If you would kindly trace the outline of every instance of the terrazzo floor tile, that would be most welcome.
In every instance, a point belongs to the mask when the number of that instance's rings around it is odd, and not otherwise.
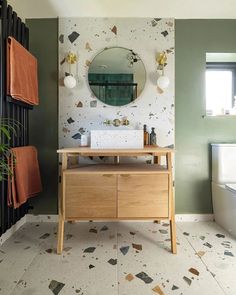
[[[28,294],[37,295],[58,294],[62,295],[81,294],[85,295],[108,294],[117,294],[117,260],[116,242],[116,223],[111,223],[104,228],[105,224],[99,223],[98,224],[81,222],[83,223],[66,224],[65,231],[65,241],[63,255],[55,255],[55,239],[48,239],[41,248],[40,252],[35,258],[21,279],[21,282],[16,287],[11,295]]]
[[[176,234],[181,237],[177,250],[179,251],[177,255],[170,253],[169,228],[166,223],[159,224],[151,223],[142,223],[120,223],[118,230],[120,234],[118,237],[118,249],[125,246],[129,246],[129,252],[124,256],[121,251],[118,254],[119,290],[119,294],[125,295],[134,294],[138,295],[165,294],[199,294],[199,290],[206,290],[210,288],[212,294],[224,294],[222,290],[215,281],[204,265],[194,251],[188,242],[178,229]],[[140,250],[136,250],[133,245],[140,245]],[[132,274],[133,279],[129,280]]]
[[[36,224],[32,225],[29,224],[24,226],[2,245],[0,249],[0,294],[9,295],[14,288],[20,280],[24,273],[28,268],[31,263],[37,254],[38,254],[42,244],[44,243],[44,240],[38,238],[44,233],[44,229],[40,227]],[[53,229],[51,225],[47,225],[48,230],[51,231]]]
[[[161,295],[176,294],[191,295],[200,294],[205,295],[220,294],[236,295],[235,275],[236,271],[235,251],[236,247],[236,241],[214,223],[177,223],[178,252],[176,256],[170,252],[169,226],[165,221],[160,224],[152,222],[80,222],[71,224],[66,222],[64,250],[61,256],[56,254],[56,235],[57,227],[56,223],[29,223],[24,226],[0,247],[0,295],[66,295],[70,294],[89,295]]]
[[[200,222],[193,224],[183,223],[179,223],[178,226],[181,230],[182,234],[184,234],[188,241],[192,246],[195,252],[196,253],[200,254],[202,262],[205,264],[209,272],[223,289],[225,294],[232,295],[236,295],[236,281],[235,277],[236,271],[236,240],[232,237],[224,230],[214,222]]]

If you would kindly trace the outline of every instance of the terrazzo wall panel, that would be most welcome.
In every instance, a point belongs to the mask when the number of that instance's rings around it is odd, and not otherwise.
[[[102,123],[107,119],[112,120],[116,118],[120,119],[126,116],[130,123],[127,129],[142,128],[143,124],[147,124],[150,132],[151,127],[155,127],[157,135],[157,143],[161,146],[170,146],[174,144],[174,41],[174,19],[132,18],[60,18],[59,23],[59,134],[59,147],[70,147],[79,145],[81,134],[90,134],[90,130],[111,128]],[[112,47],[115,46],[123,47],[131,49],[141,57],[146,69],[146,82],[144,90],[138,98],[133,102],[125,106],[118,107],[105,105],[94,97],[88,85],[88,68],[90,63],[97,54],[107,47]],[[167,52],[168,59],[165,68],[165,73],[170,79],[170,86],[163,92],[157,89],[156,82],[158,76],[156,60],[156,55],[164,50]],[[65,57],[69,51],[77,53],[78,61],[76,65],[72,65],[72,72],[78,80],[77,86],[71,90],[63,86],[63,80],[65,73],[69,71],[68,65],[65,61]]]

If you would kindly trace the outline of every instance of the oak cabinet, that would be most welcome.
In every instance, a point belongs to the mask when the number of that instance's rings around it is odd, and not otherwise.
[[[95,175],[91,176],[74,173],[65,174],[65,214],[66,218],[70,219],[85,218],[115,218],[117,210],[116,207],[117,200],[116,187],[116,175]]]
[[[58,150],[58,153],[62,154],[62,182],[59,186],[59,213],[57,253],[60,255],[63,249],[64,231],[64,221],[87,220],[109,220],[140,219],[169,220],[170,224],[171,248],[172,252],[176,254],[176,242],[175,221],[172,170],[172,150],[168,148],[152,147],[145,147],[144,149],[104,150],[86,148],[69,148]],[[101,164],[81,165],[74,169],[68,169],[68,158],[77,156],[110,156],[114,157],[114,164]],[[152,155],[153,159],[153,164],[140,163],[132,164],[119,164],[119,157],[143,156],[145,155]],[[166,165],[161,165],[161,157],[165,158]]]
[[[101,171],[99,171],[99,164],[93,173],[89,174],[87,169],[81,169],[67,170],[64,172],[65,208],[65,218],[70,219],[89,218],[87,219],[100,218],[116,218],[120,219],[127,218],[168,218],[169,213],[168,194],[168,174],[152,174],[139,174],[135,174],[135,171],[131,171],[127,170],[125,174],[119,174],[119,170],[120,166],[116,166],[116,171],[114,171],[114,166],[110,165],[112,171],[107,170],[103,171],[101,166]],[[129,172],[133,174],[126,174]]]
[[[168,175],[157,175],[118,175],[118,217],[123,218],[133,218],[142,218],[147,217],[151,218],[160,217],[168,218]]]

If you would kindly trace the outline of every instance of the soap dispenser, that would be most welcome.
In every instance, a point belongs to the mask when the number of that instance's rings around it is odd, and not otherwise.
[[[156,137],[155,128],[153,127],[151,128],[152,130],[150,134],[150,145],[156,145]]]

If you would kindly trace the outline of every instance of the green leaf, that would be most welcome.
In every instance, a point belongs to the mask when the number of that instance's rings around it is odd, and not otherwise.
[[[9,166],[8,167],[8,163],[7,158],[10,156],[14,157],[14,156],[11,152],[10,146],[7,144],[9,143],[12,136],[19,136],[18,134],[20,130],[24,129],[24,126],[15,120],[10,118],[0,118],[0,182],[7,180],[8,176],[12,176],[13,172]],[[13,157],[13,164],[15,164],[15,160]]]
[[[9,141],[11,139],[9,130],[4,126],[2,126],[4,125],[0,126],[0,133],[1,131],[4,135],[5,133],[5,135]]]

